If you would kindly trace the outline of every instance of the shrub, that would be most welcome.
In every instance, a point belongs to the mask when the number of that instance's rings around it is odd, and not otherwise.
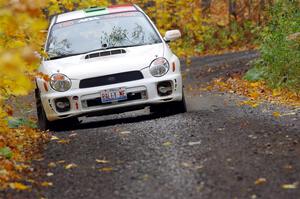
[[[300,41],[299,37],[300,27],[300,5],[299,1],[287,0],[276,1],[270,12],[271,18],[270,22],[264,30],[261,36],[261,41],[262,43],[260,49],[261,57],[255,64],[255,68],[248,71],[245,77],[246,79],[250,79],[254,76],[261,77],[273,88],[285,88],[298,93],[300,92]]]

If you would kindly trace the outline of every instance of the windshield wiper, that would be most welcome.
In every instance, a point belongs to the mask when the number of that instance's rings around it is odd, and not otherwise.
[[[97,49],[93,50],[83,53],[81,54],[87,54],[92,53],[98,51],[103,51],[112,49],[121,48],[135,47],[138,46],[147,45],[145,44],[138,44],[136,45],[131,45],[117,46],[112,46],[110,47]]]
[[[57,59],[64,58],[72,56],[78,56],[76,55],[86,54],[84,53],[75,53],[71,54],[68,54],[55,56],[53,57],[49,57],[48,60],[52,60]]]

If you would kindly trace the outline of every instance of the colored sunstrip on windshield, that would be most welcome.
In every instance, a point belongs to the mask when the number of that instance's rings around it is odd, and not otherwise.
[[[128,5],[121,5],[119,6],[112,6],[105,8],[107,7],[96,7],[85,9],[84,12],[89,16],[102,15],[116,13],[132,11],[137,11],[137,10],[134,6]]]

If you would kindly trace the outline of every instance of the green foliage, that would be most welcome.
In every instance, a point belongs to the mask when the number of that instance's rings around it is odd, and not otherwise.
[[[17,128],[22,127],[37,128],[37,125],[32,121],[25,118],[12,118],[14,119],[10,119],[8,122],[9,129],[10,128]]]
[[[248,80],[249,81],[256,81],[263,80],[265,74],[265,70],[264,72],[263,68],[259,67],[254,67],[249,70],[247,72],[244,77],[244,79]]]
[[[2,147],[4,148],[0,148],[0,156],[2,156],[8,159],[11,159],[13,155],[13,154],[9,147]]]
[[[256,76],[261,76],[261,71],[265,71],[263,77],[272,88],[286,88],[295,92],[300,93],[300,41],[295,38],[291,38],[291,35],[300,32],[300,3],[297,1],[282,0],[276,2],[270,12],[271,16],[271,20],[265,29],[262,34],[262,44],[260,48],[261,58],[255,65],[256,69],[253,69],[246,74],[246,78],[255,76],[251,73],[257,72]]]

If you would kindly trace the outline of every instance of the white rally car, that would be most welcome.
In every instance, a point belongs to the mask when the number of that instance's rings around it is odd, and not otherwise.
[[[183,92],[182,79],[179,58],[169,49],[168,42],[178,39],[181,35],[179,30],[167,31],[163,39],[156,27],[146,14],[137,5],[121,5],[123,6],[97,7],[61,14],[54,17],[51,22],[45,47],[48,57],[43,59],[38,71],[49,76],[50,80],[38,77],[36,79],[37,88],[35,93],[39,128],[43,130],[58,126],[57,120],[62,121],[59,125],[70,125],[78,121],[78,117],[85,116],[91,116],[123,112],[140,109],[150,106],[151,112],[164,112],[170,109],[173,113],[186,112],[186,107]]]

